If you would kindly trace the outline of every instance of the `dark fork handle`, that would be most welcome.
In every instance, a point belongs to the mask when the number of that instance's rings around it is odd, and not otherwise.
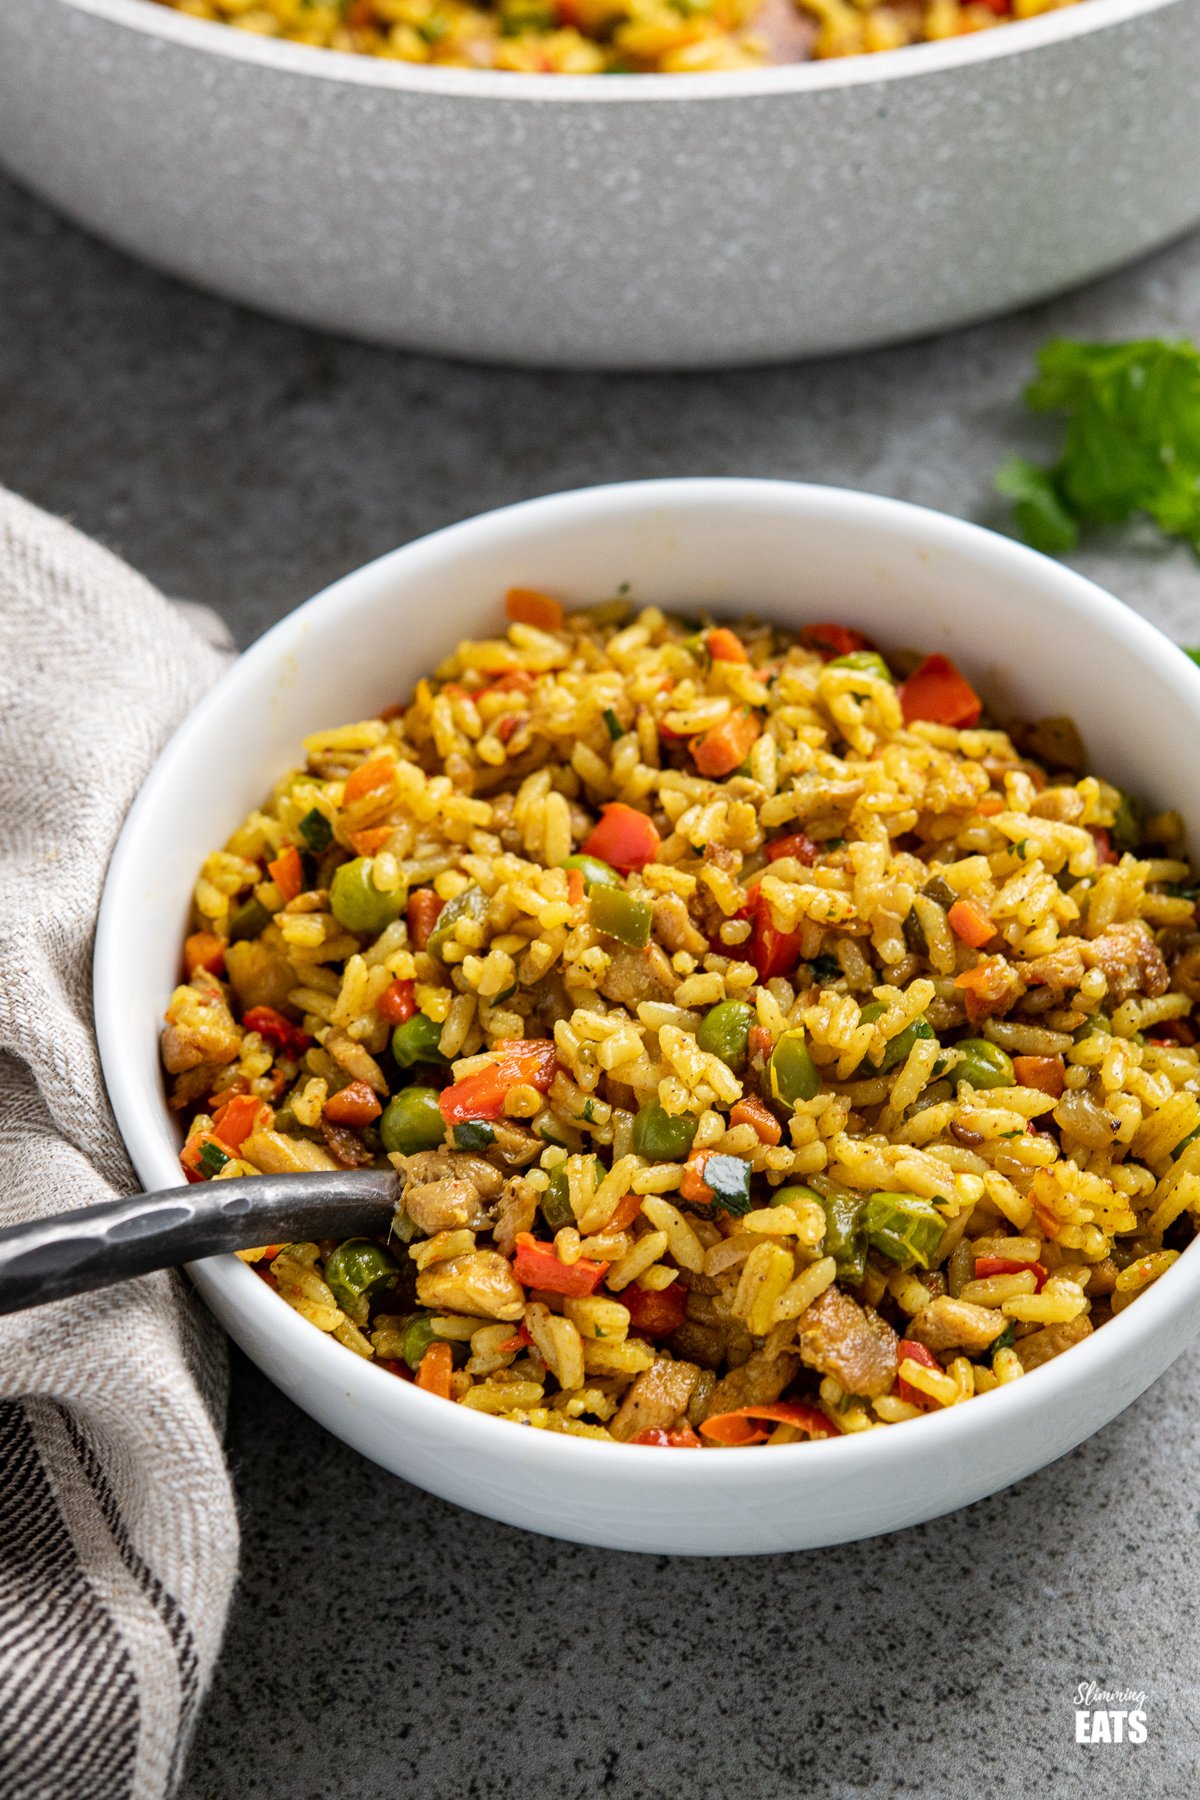
[[[0,1315],[24,1309],[216,1254],[292,1240],[384,1233],[390,1226],[399,1195],[399,1180],[392,1170],[365,1170],[241,1177],[124,1198],[0,1230]]]

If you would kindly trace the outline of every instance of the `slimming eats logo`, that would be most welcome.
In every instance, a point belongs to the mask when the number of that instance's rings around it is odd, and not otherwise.
[[[1144,1744],[1147,1739],[1146,1695],[1144,1691],[1103,1689],[1094,1682],[1080,1682],[1075,1691],[1075,1742],[1084,1744],[1119,1743]]]

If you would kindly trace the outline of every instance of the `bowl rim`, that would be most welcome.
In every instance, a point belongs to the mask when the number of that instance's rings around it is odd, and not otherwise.
[[[453,561],[460,547],[502,546],[558,514],[581,520],[605,515],[627,525],[643,512],[673,507],[708,513],[714,508],[775,507],[793,517],[832,518],[851,529],[890,524],[923,544],[1041,585],[1048,601],[1121,642],[1142,666],[1186,701],[1200,721],[1200,670],[1154,625],[1082,575],[1016,542],[963,519],[858,490],[760,478],[688,477],[599,485],[535,498],[467,518],[392,550],[339,578],[278,621],[235,661],[190,711],[161,751],[128,813],[109,864],[99,914],[93,961],[95,1027],[106,1085],[121,1134],[141,1178],[164,1185],[157,1170],[167,1168],[159,1118],[148,1122],[123,1071],[123,1010],[119,960],[114,951],[122,917],[137,906],[143,823],[223,710],[254,692],[261,675],[297,645],[311,616],[376,590],[394,599],[398,584]],[[623,1482],[637,1476],[637,1447],[534,1430],[517,1435],[510,1422],[442,1402],[353,1354],[306,1322],[237,1258],[226,1255],[192,1267],[202,1292],[217,1294],[224,1308],[244,1313],[298,1376],[292,1392],[302,1392],[309,1369],[323,1388],[338,1388],[356,1408],[384,1414],[432,1439],[494,1455],[509,1441],[516,1459],[562,1474],[600,1473],[618,1456]],[[894,1460],[957,1442],[963,1451],[1009,1419],[1059,1405],[1087,1386],[1103,1385],[1142,1344],[1177,1328],[1200,1298],[1200,1241],[1195,1241],[1149,1291],[1079,1345],[974,1403],[925,1416],[921,1438],[891,1431],[865,1433],[777,1448],[773,1455],[841,1457],[846,1475],[884,1475]],[[642,1458],[646,1483],[688,1482],[689,1458]],[[750,1481],[749,1447],[736,1453]]]
[[[57,0],[63,7],[170,43],[270,71],[413,95],[458,96],[545,104],[648,103],[665,100],[721,101],[818,92],[936,75],[1064,43],[1184,4],[1187,0],[1087,0],[998,28],[891,51],[760,69],[689,74],[576,75],[553,82],[544,75],[433,67],[397,62],[270,39],[183,14],[150,0]]]

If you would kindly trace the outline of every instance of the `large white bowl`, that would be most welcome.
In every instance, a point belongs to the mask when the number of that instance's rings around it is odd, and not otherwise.
[[[108,875],[95,952],[96,1021],[109,1092],[133,1160],[148,1190],[178,1184],[178,1133],[165,1105],[156,1046],[198,864],[293,762],[300,736],[399,700],[462,637],[495,625],[504,588],[528,584],[585,604],[629,581],[635,600],[767,616],[792,625],[817,617],[852,622],[886,645],[944,651],[960,660],[996,706],[1033,716],[1070,713],[1080,722],[1096,767],[1155,803],[1179,806],[1200,844],[1200,769],[1193,751],[1200,714],[1200,671],[1148,623],[1081,577],[1009,541],[948,517],[860,493],[762,481],[687,480],[602,487],[528,502],[440,531],[350,574],[279,623],[242,657],[172,738],[129,815]],[[526,1431],[429,1396],[360,1359],[314,1329],[234,1257],[208,1260],[191,1271],[202,1293],[227,1330],[294,1401],[367,1456],[431,1491],[495,1518],[565,1538],[641,1551],[724,1554],[787,1550],[876,1534],[948,1511],[1014,1481],[1068,1450],[1138,1396],[1200,1327],[1200,1248],[1193,1246],[1149,1292],[1081,1345],[1017,1383],[941,1415],[863,1436],[776,1449],[676,1454]]]
[[[424,350],[491,359],[629,368],[743,363],[839,350],[933,331],[1002,311],[1077,283],[1162,243],[1200,218],[1200,31],[1195,0],[1098,0],[966,38],[868,57],[728,75],[550,77],[418,68],[261,39],[135,0],[0,0],[0,162],[71,215],[145,259],[222,294],[320,327]]]

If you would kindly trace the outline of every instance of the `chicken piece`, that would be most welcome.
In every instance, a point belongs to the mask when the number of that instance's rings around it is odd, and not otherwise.
[[[1082,941],[1075,938],[1063,938],[1052,951],[1020,965],[1023,980],[1030,986],[1044,986],[1059,993],[1077,990],[1085,972]]]
[[[661,1360],[636,1377],[609,1425],[610,1434],[619,1441],[628,1441],[643,1431],[653,1429],[668,1429],[675,1424],[688,1405],[700,1373],[699,1368],[692,1363]]]
[[[727,1359],[724,1334],[716,1325],[688,1319],[668,1340],[672,1353],[678,1357],[687,1359],[709,1370],[719,1369]]]
[[[524,1316],[525,1296],[504,1256],[491,1249],[466,1253],[432,1265],[418,1276],[417,1293],[420,1304],[431,1308],[513,1323]]]
[[[268,1006],[286,1014],[290,993],[298,984],[299,979],[286,953],[282,937],[277,927],[271,924],[259,938],[230,942],[225,949],[225,969],[242,1013],[259,1006]]]
[[[1166,993],[1170,985],[1170,978],[1165,960],[1149,930],[1139,920],[1111,926],[1096,938],[1083,946],[1083,958],[1088,967],[1100,967],[1108,982],[1108,1001],[1116,1005],[1136,994],[1156,999]]]
[[[330,1151],[339,1165],[346,1168],[365,1167],[373,1162],[374,1156],[354,1130],[333,1123],[323,1116],[320,1122],[321,1132]]]
[[[515,1248],[517,1235],[532,1230],[537,1214],[538,1194],[523,1177],[515,1176],[507,1182],[497,1208],[492,1230],[494,1241],[504,1255],[511,1256]]]
[[[886,1394],[893,1384],[897,1367],[897,1334],[871,1307],[863,1307],[835,1287],[827,1288],[801,1315],[798,1327],[800,1357],[807,1365],[835,1378],[848,1393],[870,1398]]]
[[[305,1139],[286,1135],[272,1130],[264,1130],[250,1134],[241,1145],[241,1156],[263,1173],[286,1173],[337,1170],[340,1165],[328,1151]]]
[[[1053,1358],[1091,1334],[1093,1328],[1087,1314],[1080,1314],[1073,1320],[1044,1328],[1017,1340],[1014,1349],[1026,1372]]]
[[[445,1149],[435,1149],[393,1159],[396,1167],[409,1181],[418,1184],[431,1183],[448,1177],[470,1181],[483,1199],[491,1201],[498,1197],[504,1184],[503,1175],[484,1159],[470,1153]]]
[[[1000,1311],[946,1296],[930,1301],[915,1314],[905,1334],[935,1352],[960,1347],[970,1353],[986,1349],[1006,1328],[1007,1321]]]
[[[502,1174],[481,1158],[467,1153],[435,1149],[405,1157],[397,1156],[392,1159],[404,1182],[401,1201],[405,1212],[418,1229],[429,1236],[438,1231],[460,1229],[482,1230],[491,1226],[492,1218],[486,1202],[498,1200],[503,1186]]]
[[[376,1093],[386,1097],[388,1093],[388,1085],[379,1065],[367,1050],[347,1033],[336,1026],[327,1033],[322,1046],[335,1061],[355,1079],[365,1081]]]
[[[532,1131],[526,1127],[507,1120],[498,1120],[492,1124],[493,1140],[490,1150],[504,1166],[511,1169],[524,1167],[537,1158],[544,1147],[544,1142]]]
[[[708,1417],[749,1405],[770,1403],[778,1399],[795,1373],[794,1348],[790,1347],[781,1354],[770,1355],[764,1350],[755,1351],[741,1366],[731,1371],[714,1385],[704,1417]]]
[[[239,1057],[244,1032],[234,1019],[217,978],[200,969],[191,984],[176,988],[171,996],[166,1015],[166,1025],[161,1038],[162,1061],[169,1074],[179,1074],[202,1065],[216,1070]]]
[[[691,920],[686,904],[680,896],[675,894],[661,894],[653,901],[653,924],[658,937],[670,952],[687,952],[699,956],[708,953],[708,942]]]
[[[599,987],[600,993],[610,1000],[625,1006],[632,1012],[641,1002],[669,1000],[677,981],[664,952],[657,944],[649,943],[643,951],[620,946],[611,953],[609,969]]]

